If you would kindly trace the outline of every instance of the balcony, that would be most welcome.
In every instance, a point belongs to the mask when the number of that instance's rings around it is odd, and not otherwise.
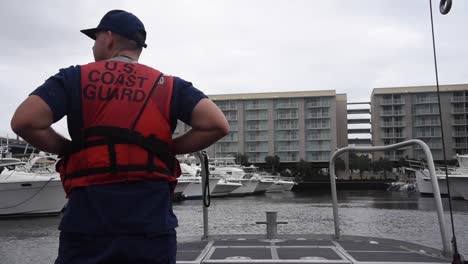
[[[323,146],[320,145],[316,146],[307,146],[305,149],[305,151],[309,152],[318,151],[330,151],[331,149],[330,150],[330,145],[326,146]]]
[[[268,152],[268,147],[262,147],[260,148],[247,148],[246,152],[254,152],[254,153],[256,152],[261,153]]]
[[[246,115],[245,120],[248,121],[253,121],[258,120],[256,121],[263,120],[268,120],[268,116],[266,115]]]
[[[381,99],[381,105],[401,105],[405,103],[405,100],[401,98],[399,99],[391,98],[393,99]]]
[[[329,112],[322,112],[320,113],[307,113],[305,117],[307,119],[311,119],[326,118],[330,118],[330,116]]]
[[[216,149],[216,153],[233,153],[237,154],[238,151],[237,148],[222,148],[220,149]]]
[[[256,137],[248,137],[244,140],[247,142],[260,142],[269,141],[267,136],[258,136]]]
[[[268,109],[268,105],[266,104],[262,104],[258,103],[260,104],[246,104],[245,106],[245,110],[261,110]]]
[[[403,116],[405,115],[405,111],[401,110],[385,110],[381,112],[380,116]]]
[[[233,139],[235,138],[223,138],[218,141],[220,144],[221,142],[228,143],[237,143],[238,141],[238,139],[237,138]]]
[[[438,101],[437,97],[429,97],[425,98],[417,98],[414,100],[414,104],[437,104],[438,102]]]
[[[305,128],[308,129],[330,129],[330,124],[306,124]]]
[[[394,121],[392,122],[381,122],[381,127],[405,127],[406,125],[406,123],[402,121]]]
[[[298,146],[287,145],[285,146],[275,146],[275,151],[278,152],[298,152],[299,150]]]
[[[461,142],[459,143],[454,143],[453,146],[454,149],[468,149],[468,143],[466,142]]]
[[[276,141],[297,141],[298,139],[297,135],[288,135],[290,136],[285,135],[283,136],[276,136]]]
[[[439,110],[437,109],[432,109],[430,110],[417,110],[413,111],[413,115],[415,116],[426,115],[439,115]]]
[[[463,126],[468,125],[468,120],[464,119],[456,119],[452,120],[452,125],[455,126],[461,126],[459,125]]]
[[[436,120],[438,121],[425,121],[427,122],[418,121],[414,122],[414,127],[431,127],[435,126],[439,127],[440,125],[440,121]]]
[[[288,156],[284,157],[280,155],[278,155],[280,158],[281,162],[297,162],[298,160],[299,159],[295,156]]]
[[[319,108],[330,107],[331,105],[330,101],[329,100],[327,101],[322,101],[310,102],[306,102],[305,104],[305,108]]]
[[[225,111],[235,111],[239,108],[237,108],[237,104],[217,104],[217,106],[218,106],[220,110]]]
[[[441,133],[439,132],[425,132],[427,133],[423,132],[419,131],[420,132],[416,132],[414,136],[416,138],[430,138],[441,137]]]
[[[268,130],[268,126],[247,126],[246,128],[245,126],[245,131],[264,131]]]
[[[286,126],[280,125],[282,126],[277,126],[276,125],[275,130],[281,131],[282,130],[298,130],[298,126],[296,125],[291,125],[287,126],[286,124]]]
[[[229,121],[237,121],[237,115],[225,115],[226,119]]]
[[[452,134],[453,137],[468,137],[468,131],[453,131]]]
[[[237,143],[223,143],[218,141],[214,146],[216,151],[232,149],[237,149]]]
[[[442,143],[437,143],[425,142],[431,150],[432,149],[442,149]],[[418,145],[414,146],[415,149],[422,149],[422,147]]]
[[[404,134],[402,133],[383,133],[381,137],[383,139],[398,138],[404,138]]]
[[[329,151],[321,151],[323,152],[317,151],[307,151],[306,154],[306,160],[309,161],[329,161],[330,153]]]
[[[293,109],[298,108],[298,103],[276,103],[275,105],[275,109]]]
[[[459,102],[467,102],[468,100],[468,96],[452,96],[451,101],[452,102],[456,103]]]
[[[454,114],[464,114],[468,113],[468,109],[464,107],[453,107],[451,113]]]
[[[276,120],[286,120],[291,119],[295,120],[298,119],[298,115],[297,113],[295,114],[280,114],[276,115]]]
[[[331,139],[330,135],[322,135],[318,134],[320,135],[306,135],[306,140],[310,141],[323,140],[329,140]]]

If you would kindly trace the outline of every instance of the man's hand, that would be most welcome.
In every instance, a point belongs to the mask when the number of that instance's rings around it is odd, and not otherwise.
[[[51,127],[53,123],[53,113],[49,106],[39,96],[31,95],[18,107],[11,121],[11,127],[13,131],[29,143],[39,149],[47,152],[59,154],[64,154],[68,146],[72,142],[55,132]]]

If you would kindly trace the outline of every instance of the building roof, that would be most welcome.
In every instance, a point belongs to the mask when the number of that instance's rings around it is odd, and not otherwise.
[[[253,93],[233,94],[229,94],[209,95],[209,98],[214,101],[217,100],[238,100],[259,99],[294,98],[312,97],[325,96],[336,96],[335,90],[318,90],[314,91],[302,91],[282,92],[260,93]]]
[[[430,85],[432,86],[420,86],[398,87],[376,88],[373,89],[371,97],[378,94],[394,94],[413,93],[436,92],[438,88],[434,85]],[[449,85],[440,85],[439,88],[440,92],[462,91],[467,90],[468,90],[468,84],[453,84]]]

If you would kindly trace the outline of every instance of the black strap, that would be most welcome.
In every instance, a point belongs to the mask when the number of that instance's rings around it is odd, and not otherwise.
[[[106,126],[94,126],[83,131],[84,138],[84,142],[73,142],[73,146],[71,148],[71,152],[77,152],[85,148],[113,144],[134,144],[140,146],[148,152],[153,154],[165,164],[167,165],[170,171],[174,172],[175,158],[169,150],[169,146],[164,142],[158,139],[154,134],[147,137],[143,136],[141,133],[125,128]],[[104,137],[104,139],[92,140],[87,140],[85,139],[92,136]],[[153,163],[151,159],[151,164]]]
[[[67,179],[77,178],[91,175],[107,173],[111,173],[113,172],[112,168],[108,167],[99,167],[95,168],[87,169],[73,172],[67,174]],[[115,168],[115,172],[133,172],[144,171],[148,168],[146,164],[144,165],[134,165],[116,166]],[[169,171],[159,167],[155,167],[153,171],[158,172],[166,175],[172,177],[172,173]]]
[[[152,96],[152,95],[158,84],[163,75],[161,72],[160,74],[156,80],[156,81],[149,93],[148,96],[145,101],[136,118],[133,123],[131,127],[131,129],[133,132],[141,116],[147,105],[149,101]]]
[[[110,142],[110,143],[106,145],[108,145],[108,150],[109,154],[110,166],[111,172],[114,176],[117,172],[117,164],[116,155],[115,144],[114,142]]]

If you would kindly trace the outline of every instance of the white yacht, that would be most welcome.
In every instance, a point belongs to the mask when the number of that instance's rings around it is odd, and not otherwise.
[[[178,180],[178,181],[175,188],[174,189],[174,194],[173,192],[174,198],[175,200],[182,198],[184,198],[183,192],[184,194],[184,192],[190,184],[191,183],[190,181],[182,180],[183,181]]]
[[[449,172],[448,174],[450,186],[450,192],[452,198],[460,198],[468,200],[468,155],[457,155],[459,166],[454,168],[449,168]],[[433,195],[433,190],[432,185],[430,179],[429,172],[426,168],[422,170],[418,170],[415,172],[417,187],[419,191],[422,195]],[[446,195],[448,194],[447,188],[447,184],[445,172],[444,168],[438,168],[436,172],[437,174],[438,183],[441,194]]]
[[[272,181],[264,179],[260,174],[258,167],[252,165],[247,167],[242,167],[242,168],[246,174],[242,178],[259,181],[255,188],[253,192],[253,194],[260,194],[265,193],[268,188],[270,188],[273,183]]]
[[[270,187],[265,191],[268,192],[278,192],[289,191],[297,184],[291,179],[278,176],[270,175],[262,175],[263,179],[272,183]]]
[[[181,175],[178,179],[178,186],[180,185],[185,186],[182,191],[182,197],[186,199],[198,199],[202,198],[202,180],[200,174],[200,170],[195,164],[191,165],[181,162],[180,165],[182,171]],[[210,177],[209,182],[209,189],[211,194],[219,180],[215,178]],[[177,190],[177,185],[176,188]]]
[[[0,217],[21,216],[26,216],[58,214],[62,211],[67,201],[65,193],[63,189],[59,174],[55,172],[55,162],[58,160],[54,157],[48,156],[41,154],[37,156],[33,157],[23,165],[19,164],[15,164],[16,168],[8,170],[9,166],[4,166],[0,174]]]
[[[215,177],[222,179],[223,184],[227,185],[231,185],[236,188],[231,190],[231,191],[225,195],[231,195],[235,196],[251,194],[253,193],[257,184],[255,181],[251,181],[243,177],[247,174],[237,166],[230,166],[215,164],[210,164],[210,176]],[[224,186],[222,187],[227,191],[230,187]],[[219,188],[218,186],[218,190],[222,190]]]
[[[230,194],[243,186],[243,184],[239,182],[229,180],[232,175],[227,172],[232,171],[229,167],[226,171],[226,167],[215,166],[209,165],[209,171],[210,175],[209,176],[210,180],[213,179],[217,179],[218,181],[214,188],[211,192],[210,195],[214,197],[218,197],[230,195]],[[243,171],[241,172],[236,171],[236,173],[243,173]]]

